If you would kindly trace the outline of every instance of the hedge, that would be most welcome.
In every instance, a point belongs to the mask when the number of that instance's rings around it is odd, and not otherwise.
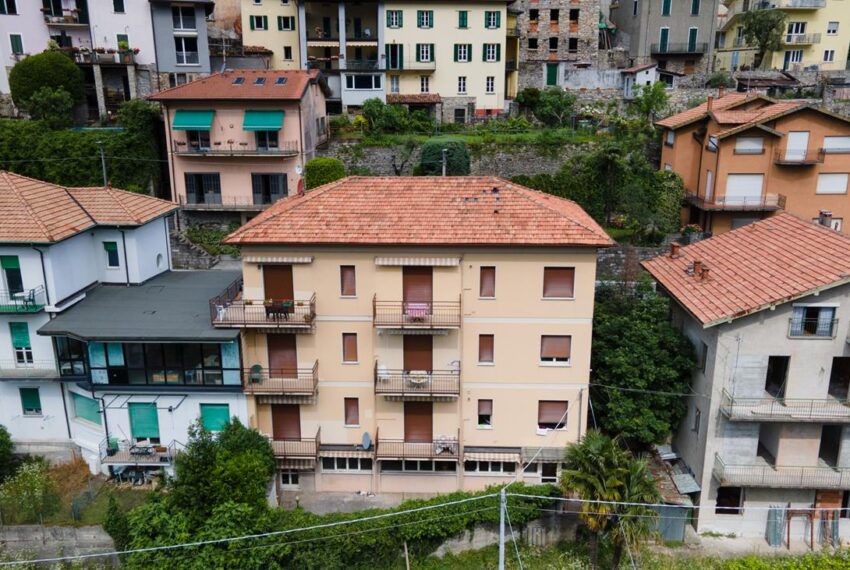
[[[470,174],[470,158],[466,143],[462,140],[450,139],[433,139],[423,143],[418,173],[425,175],[442,175],[442,150],[447,149],[447,163],[446,174],[450,176],[464,176]]]
[[[343,163],[337,159],[326,157],[319,157],[308,161],[305,166],[305,184],[307,189],[311,189],[337,180],[345,177],[345,168]]]

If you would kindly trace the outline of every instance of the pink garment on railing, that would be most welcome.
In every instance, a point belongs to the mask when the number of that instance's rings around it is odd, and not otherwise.
[[[422,318],[426,317],[430,315],[430,303],[407,303],[405,309],[405,314],[410,317]]]

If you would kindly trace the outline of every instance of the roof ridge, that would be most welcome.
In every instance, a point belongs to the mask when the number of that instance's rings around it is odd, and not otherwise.
[[[119,195],[113,192],[111,185],[106,185],[108,186],[103,187],[106,191],[115,201],[122,210],[124,210],[127,215],[138,224],[142,223],[141,219],[134,214],[129,208],[125,206],[121,198],[118,197]]]
[[[25,178],[31,180],[35,180],[28,177],[11,173],[8,171],[4,170],[0,171],[8,186],[17,197],[23,205],[27,212],[44,234],[50,241],[54,241],[54,236],[32,206],[22,193],[18,189],[16,185],[10,180],[10,176]]]

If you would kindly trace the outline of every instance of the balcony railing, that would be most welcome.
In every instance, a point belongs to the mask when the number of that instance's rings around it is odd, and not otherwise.
[[[189,201],[185,196],[179,196],[178,201],[181,207],[185,210],[192,210],[201,211],[212,210],[261,211],[276,202],[276,200],[266,199],[256,202],[253,197],[227,197],[217,193],[208,193],[203,196],[203,201]]]
[[[111,465],[135,465],[158,466],[170,465],[178,453],[184,448],[183,444],[175,440],[168,444],[155,444],[131,440],[118,441],[105,439],[99,443],[99,450],[101,463]]]
[[[52,12],[44,12],[44,21],[49,26],[87,26],[88,24],[85,18],[81,16],[80,12],[76,10],[63,9],[61,14],[54,14]]]
[[[279,439],[271,438],[270,441],[275,457],[279,459],[317,459],[320,445],[320,436],[321,428],[319,428],[316,433],[315,437],[309,438],[302,437],[295,439]]]
[[[731,465],[724,462],[718,453],[714,460],[713,475],[723,486],[787,488],[822,489],[850,489],[850,469],[827,466],[814,466],[810,467],[792,466],[780,466],[767,464],[737,465]]]
[[[787,45],[808,45],[819,44],[821,41],[821,33],[812,33],[810,34],[787,34],[784,39],[784,43]]]
[[[720,196],[707,201],[704,197],[689,192],[686,196],[687,201],[702,210],[721,211],[774,211],[784,209],[786,203],[786,199],[785,195],[779,194],[762,194],[761,196],[728,198],[725,196]]]
[[[657,43],[651,44],[650,50],[652,54],[704,54],[708,49],[708,43],[703,42],[691,43],[683,42],[685,43],[666,43],[668,44]]]
[[[388,396],[459,397],[460,389],[460,370],[442,370],[420,371],[390,370],[381,366],[376,362],[374,371],[375,393]]]
[[[835,332],[837,328],[838,319],[832,319],[824,320],[816,318],[802,319],[791,317],[789,321],[788,337],[793,338],[818,338],[831,339],[835,337]]]
[[[826,7],[826,0],[775,0],[771,3],[775,8],[788,9],[818,9]]]
[[[60,377],[57,367],[56,362],[52,360],[34,361],[26,363],[22,363],[12,360],[0,360],[0,380],[13,380],[33,378],[43,379],[56,378]]]
[[[244,371],[243,376],[244,390],[246,394],[261,395],[313,396],[317,393],[318,377],[318,359],[312,367],[286,370],[267,370],[257,367]]]
[[[0,313],[31,313],[40,312],[47,303],[45,290],[43,286],[31,289],[26,289],[20,292],[12,293],[8,291],[0,291]]]
[[[384,438],[377,433],[376,458],[381,459],[452,459],[456,460],[460,458],[459,431],[457,436],[435,438],[431,441],[418,442],[395,439]]]
[[[750,398],[734,397],[724,390],[721,401],[721,412],[731,420],[738,421],[777,422],[833,422],[850,423],[850,402],[836,398],[816,399],[800,399],[776,398],[767,395],[761,398]]]
[[[402,71],[409,70],[413,71],[434,70],[436,69],[436,61],[424,61],[406,60],[402,62],[400,67],[392,67],[391,65],[387,65],[386,69],[390,71]]]
[[[774,154],[774,163],[779,165],[794,166],[808,166],[823,162],[824,158],[824,150],[819,148],[813,149],[792,149],[782,148],[776,150]]]
[[[211,321],[214,326],[229,327],[271,327],[301,329],[311,329],[316,315],[315,305],[316,299],[315,294],[308,298],[246,300],[242,298],[242,278],[233,282],[223,293],[209,300]]]
[[[173,152],[179,156],[206,156],[223,157],[268,156],[298,156],[300,149],[298,141],[281,141],[275,146],[264,147],[257,145],[256,141],[239,141],[230,140],[226,141],[215,141],[208,147],[203,147],[196,145],[188,144],[184,141],[173,141]]]
[[[393,301],[379,301],[376,295],[373,299],[373,323],[375,327],[396,328],[422,328],[426,329],[449,328],[459,328],[461,323],[461,302],[415,302]]]

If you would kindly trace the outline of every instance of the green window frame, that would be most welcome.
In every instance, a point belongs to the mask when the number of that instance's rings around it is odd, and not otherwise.
[[[100,406],[97,400],[84,396],[75,392],[71,392],[73,402],[74,406],[75,418],[84,420],[99,425],[103,424],[100,412]]]
[[[229,404],[200,404],[200,418],[202,427],[207,430],[213,432],[222,431],[224,427],[230,420]]]
[[[498,11],[485,11],[484,14],[485,15],[484,24],[485,29],[499,29],[501,26],[501,13]]]
[[[458,28],[463,29],[468,29],[468,10],[459,10],[458,13]]]
[[[23,55],[24,52],[23,47],[22,35],[18,34],[10,34],[11,51],[13,55]]]
[[[662,0],[661,15],[664,16],[670,16],[671,12],[672,0]]]
[[[40,399],[39,388],[19,388],[23,415],[38,416],[42,415],[42,405]]]
[[[393,29],[403,28],[403,10],[387,10],[386,15],[387,23],[387,27]]]
[[[434,10],[417,10],[417,28],[430,29],[434,28]]]

